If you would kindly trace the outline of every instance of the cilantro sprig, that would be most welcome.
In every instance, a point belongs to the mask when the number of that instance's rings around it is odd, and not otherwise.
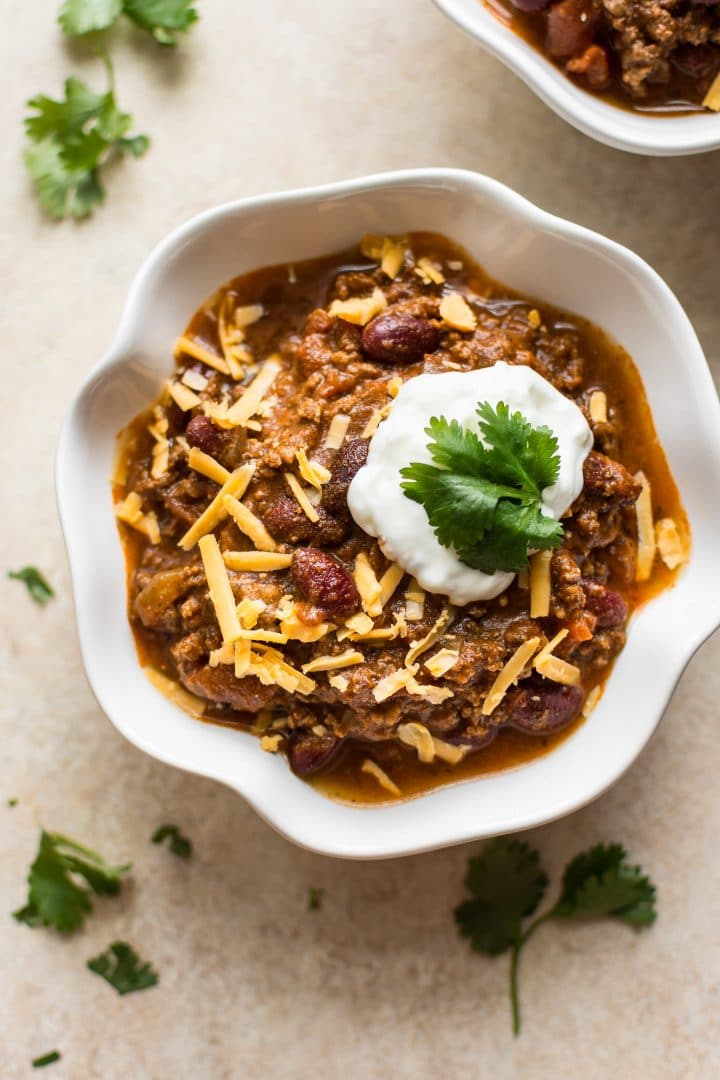
[[[557,548],[564,532],[560,523],[542,513],[542,492],[557,481],[560,465],[557,436],[546,426],[533,427],[520,412],[513,412],[501,401],[495,409],[487,402],[477,404],[479,434],[443,417],[433,417],[425,430],[430,439],[428,448],[434,464],[414,462],[401,470],[404,495],[422,505],[441,545],[454,548],[462,562],[484,572],[519,571],[528,567],[528,551]]]
[[[32,1060],[31,1064],[32,1068],[41,1068],[53,1064],[61,1059],[60,1051],[54,1050]]]
[[[169,840],[167,850],[173,854],[181,858],[189,858],[192,853],[192,842],[182,834],[178,826],[173,824],[167,824],[159,826],[151,838],[152,843],[157,844],[163,844],[166,839]]]
[[[127,942],[115,941],[105,951],[87,962],[87,967],[93,972],[103,978],[121,995],[149,988],[158,984],[159,976],[150,963],[141,961],[137,953]]]
[[[28,879],[29,890],[27,904],[13,914],[15,919],[31,927],[52,925],[61,932],[71,932],[81,927],[86,917],[92,910],[91,895],[115,895],[120,891],[121,878],[130,868],[130,864],[111,866],[97,853],[61,834],[48,832],[42,828],[37,855],[29,870]],[[88,888],[81,884],[79,879],[84,880]]]
[[[624,847],[618,844],[599,844],[575,857],[565,868],[559,897],[554,905],[529,923],[522,922],[535,913],[547,889],[548,879],[541,865],[539,853],[524,842],[515,839],[499,838],[489,842],[480,855],[469,860],[465,886],[472,896],[457,907],[454,913],[459,934],[469,939],[473,950],[493,957],[511,951],[510,992],[514,1035],[520,1032],[518,973],[520,952],[540,926],[547,921],[607,917],[637,928],[651,925],[655,920],[656,888],[640,867],[629,865]]]
[[[25,584],[30,596],[37,605],[43,606],[55,596],[54,591],[44,576],[36,567],[28,565],[16,571],[8,571],[8,578],[21,581]]]
[[[193,4],[194,0],[65,0],[57,18],[65,34],[72,36],[80,36],[109,29],[124,15],[140,28],[150,33],[157,43],[164,46],[176,46],[177,34],[187,32],[200,16]]]
[[[25,151],[24,159],[43,207],[54,218],[85,218],[105,200],[105,190],[100,177],[100,170],[113,160],[129,154],[137,158],[144,155],[151,141],[143,134],[129,135],[133,116],[118,109],[114,88],[112,66],[105,56],[104,61],[108,75],[109,87],[104,93],[97,93],[76,77],[70,77],[64,82],[65,97],[58,100],[39,94],[26,103],[33,112],[25,118],[25,127],[32,144]]]

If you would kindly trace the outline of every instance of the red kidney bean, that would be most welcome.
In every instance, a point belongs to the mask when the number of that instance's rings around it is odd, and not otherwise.
[[[221,433],[211,419],[203,414],[199,414],[192,417],[187,426],[185,434],[189,445],[211,455],[216,454],[221,442]]]
[[[586,593],[586,607],[595,615],[597,627],[602,628],[616,627],[625,623],[628,613],[627,605],[624,599],[617,591],[593,581],[584,581],[583,586]]]
[[[548,7],[550,0],[511,0],[512,6],[521,11],[526,12],[537,12],[543,10]]]
[[[369,449],[369,441],[364,439],[351,439],[343,443],[339,451],[331,472],[331,480],[323,487],[322,506],[332,513],[340,514],[347,513],[347,491],[354,477],[361,467],[366,463]]]
[[[671,54],[671,62],[678,71],[694,79],[712,78],[720,68],[720,48],[710,45],[699,45],[695,46],[686,44],[679,47]]]
[[[331,546],[340,543],[345,537],[350,527],[347,518],[340,520],[329,513],[322,506],[317,508],[318,522],[311,522],[295,500],[287,496],[281,496],[263,513],[263,520],[268,530],[275,540],[296,544],[310,541],[314,544]]]
[[[546,49],[551,56],[560,59],[567,59],[581,54],[592,44],[599,21],[597,10],[592,0],[561,0],[549,7],[547,19]]]
[[[562,729],[578,716],[586,694],[582,687],[551,684],[543,685],[539,682],[515,692],[508,702],[507,715],[507,724],[529,734],[546,735]]]
[[[316,548],[303,548],[295,551],[292,558],[291,571],[298,590],[311,604],[330,615],[348,615],[359,608],[360,599],[355,583],[348,570],[330,554]]]
[[[428,320],[405,313],[389,311],[374,319],[366,325],[362,333],[361,346],[363,353],[371,360],[378,363],[409,364],[420,361],[424,355],[435,351],[439,343],[439,332],[436,326]]]
[[[287,748],[287,758],[292,769],[298,776],[306,776],[317,772],[328,765],[336,756],[342,744],[342,740],[330,734],[324,735],[318,735],[308,732],[298,732],[291,736]]]
[[[165,412],[168,422],[170,432],[176,434],[184,433],[188,420],[188,414],[178,406],[175,401],[171,400],[165,405]]]

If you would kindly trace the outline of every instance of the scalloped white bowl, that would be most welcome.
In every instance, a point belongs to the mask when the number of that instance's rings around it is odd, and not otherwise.
[[[636,255],[597,234],[543,212],[495,180],[469,172],[429,169],[370,177],[317,188],[246,199],[210,210],[177,229],[150,254],[132,285],[114,342],[79,390],[62,429],[56,464],[57,498],[70,561],[81,650],[88,678],[100,705],[120,732],[138,747],[164,762],[221,781],[238,791],[263,818],[294,842],[327,855],[360,858],[396,856],[531,827],[566,814],[598,796],[628,768],[648,741],[690,656],[719,623],[720,569],[716,549],[720,526],[720,503],[711,494],[720,490],[720,407],[700,345],[678,301],[656,273]],[[171,364],[171,343],[200,303],[227,279],[262,265],[300,260],[348,248],[364,232],[401,232],[421,229],[438,231],[458,240],[501,282],[597,321],[630,351],[642,373],[658,430],[694,529],[692,555],[678,582],[637,615],[600,704],[580,729],[551,753],[525,766],[450,786],[397,805],[361,808],[331,802],[292,774],[283,758],[264,753],[251,735],[191,719],[158,693],[140,670],[127,620],[124,562],[114,520],[110,484],[115,432],[157,395]]]
[[[549,60],[491,13],[480,0],[433,0],[438,8],[516,74],[556,113],[586,135],[617,149],[652,156],[672,156],[689,155],[711,151],[720,147],[720,115],[711,112],[663,116],[640,113],[610,105],[597,96],[584,90],[572,81]]]

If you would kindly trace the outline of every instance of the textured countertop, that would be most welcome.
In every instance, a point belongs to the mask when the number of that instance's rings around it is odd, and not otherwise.
[[[154,139],[147,157],[112,169],[106,206],[82,226],[49,223],[39,212],[20,161],[22,103],[37,91],[54,94],[71,71],[100,86],[100,64],[63,42],[53,19],[59,0],[15,6],[0,41],[1,278],[3,568],[37,563],[57,588],[58,598],[43,611],[31,604],[20,585],[0,577],[2,752],[0,756],[0,914],[21,905],[40,822],[95,846],[110,859],[134,861],[133,877],[120,900],[100,902],[85,931],[68,940],[0,918],[0,1077],[29,1076],[31,1058],[57,1047],[64,1057],[44,1075],[60,1078],[196,1078],[467,1077],[710,1077],[718,1069],[720,992],[718,812],[720,637],[707,643],[686,671],[657,735],[629,773],[594,806],[531,834],[554,877],[574,852],[600,839],[621,839],[658,882],[660,916],[653,930],[636,936],[622,926],[547,927],[528,948],[521,973],[525,1028],[519,1041],[510,1037],[506,961],[473,956],[454,930],[450,911],[461,896],[468,847],[378,864],[347,864],[304,853],[275,834],[232,791],[157,763],[123,741],[98,709],[83,675],[75,635],[67,569],[54,502],[52,469],[58,427],[76,386],[111,340],[130,280],[144,255],[167,231],[201,209],[236,197],[406,166],[451,165],[486,171],[550,210],[605,233],[639,252],[668,280],[693,320],[716,376],[720,375],[717,208],[720,203],[720,156],[649,161],[601,147],[568,127],[425,0],[366,0],[360,5],[327,0],[200,0],[202,20],[175,53],[162,53],[135,33],[119,32],[112,40],[120,103]],[[117,937],[131,941],[162,973],[159,988],[121,999],[83,964]],[[196,845],[191,862],[174,859],[147,841],[162,821],[178,822]],[[321,911],[306,911],[308,887],[326,889]]]

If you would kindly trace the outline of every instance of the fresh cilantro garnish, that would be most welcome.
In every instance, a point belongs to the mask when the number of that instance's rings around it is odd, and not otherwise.
[[[58,18],[63,31],[68,35],[75,36],[108,29],[124,14],[140,28],[149,32],[160,45],[173,46],[177,44],[176,33],[188,31],[199,17],[192,0],[64,0]]]
[[[159,977],[149,962],[142,963],[138,955],[128,943],[119,941],[111,944],[105,952],[87,962],[88,968],[106,980],[121,995],[145,989],[157,985]]]
[[[25,584],[31,597],[38,605],[43,606],[54,596],[54,591],[40,571],[35,566],[26,566],[17,571],[9,571],[7,576],[12,579],[19,580]]]
[[[149,138],[144,135],[127,136],[133,120],[131,115],[120,111],[116,103],[110,62],[105,59],[109,80],[109,90],[99,95],[76,77],[66,79],[64,99],[56,100],[41,94],[29,100],[28,105],[34,112],[25,119],[26,131],[33,144],[25,152],[25,162],[33,180],[42,206],[54,219],[87,217],[105,199],[105,190],[100,179],[100,169],[111,160],[127,153],[139,158],[149,147]]]
[[[307,905],[309,911],[318,910],[321,908],[325,890],[324,888],[310,887],[308,890],[308,901]]]
[[[557,481],[560,465],[557,437],[545,426],[534,428],[519,412],[511,413],[507,404],[500,402],[495,409],[487,402],[477,405],[480,435],[442,417],[433,417],[425,433],[430,437],[428,448],[435,464],[413,463],[401,470],[404,495],[423,506],[441,545],[454,548],[462,562],[484,572],[523,570],[528,566],[528,550],[557,548],[564,532],[560,523],[542,513],[542,492]]]
[[[122,875],[130,869],[130,864],[114,867],[107,864],[100,855],[58,833],[49,833],[42,828],[37,856],[30,868],[28,878],[29,888],[27,904],[14,913],[14,918],[32,927],[54,925],[59,931],[70,932],[83,925],[86,915],[93,910],[89,895],[114,895],[118,893]],[[84,879],[89,889],[79,883],[78,878]]]
[[[16,797],[12,797],[7,799],[7,806],[11,808],[12,808],[18,805],[18,800]]]
[[[192,852],[192,844],[190,840],[182,835],[177,825],[167,824],[159,827],[151,838],[153,843],[158,844],[162,844],[165,840],[169,838],[168,850],[175,855],[182,858],[188,858]]]
[[[540,925],[551,919],[611,917],[634,927],[648,926],[655,921],[655,886],[639,867],[629,865],[623,848],[620,844],[598,845],[577,856],[567,865],[563,877],[560,897],[552,907],[523,927],[523,920],[534,914],[544,894],[548,880],[540,864],[539,853],[524,842],[513,839],[499,838],[489,842],[480,855],[469,860],[465,884],[472,897],[455,908],[455,918],[459,933],[468,938],[473,949],[491,957],[511,950],[510,987],[514,1034],[518,1035],[520,1028],[518,985],[518,966],[521,950]]]
[[[55,1050],[34,1059],[31,1063],[33,1068],[40,1068],[54,1063],[61,1059],[61,1054]]]

